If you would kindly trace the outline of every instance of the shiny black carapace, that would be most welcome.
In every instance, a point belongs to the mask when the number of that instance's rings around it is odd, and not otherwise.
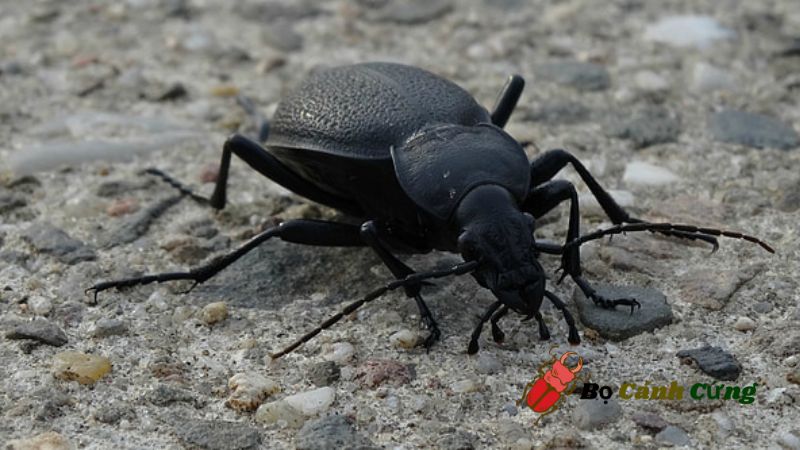
[[[318,220],[290,220],[263,232],[237,250],[191,271],[159,274],[100,283],[89,289],[95,291],[172,280],[190,280],[200,284],[272,236],[298,244],[325,246],[367,246],[373,249],[398,280],[348,307],[275,357],[285,354],[368,301],[389,289],[404,288],[407,295],[415,300],[430,334],[423,344],[428,348],[441,334],[420,293],[425,279],[468,272],[497,298],[484,315],[469,341],[468,353],[477,352],[479,335],[484,322],[491,321],[494,340],[504,339],[496,322],[510,310],[537,320],[542,340],[550,336],[539,310],[545,297],[562,312],[569,328],[569,342],[577,344],[580,340],[574,321],[563,302],[547,289],[545,273],[537,258],[541,252],[561,255],[564,277],[569,274],[586,296],[602,307],[639,306],[635,298],[609,299],[600,296],[581,275],[579,248],[579,218],[577,194],[573,185],[565,180],[551,180],[567,163],[572,165],[614,224],[624,224],[605,234],[646,229],[684,238],[705,240],[717,246],[713,235],[743,236],[736,233],[667,224],[653,225],[631,218],[598,183],[575,157],[563,150],[546,151],[530,163],[520,144],[503,130],[522,92],[524,80],[511,75],[491,114],[461,87],[423,69],[392,63],[366,63],[316,71],[278,105],[263,146],[241,135],[233,135],[225,144],[215,191],[210,199],[200,198],[161,171],[150,170],[191,196],[219,209],[225,207],[227,178],[232,153],[238,156],[262,175],[304,197],[361,219],[361,226]],[[535,220],[565,200],[571,202],[566,245],[535,241]],[[460,253],[466,262],[444,271],[415,272],[393,253],[424,253],[434,250]]]

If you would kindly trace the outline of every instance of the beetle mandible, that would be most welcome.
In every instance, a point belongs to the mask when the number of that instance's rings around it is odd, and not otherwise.
[[[551,179],[568,164],[576,170],[615,227],[604,234],[648,230],[683,238],[704,240],[716,246],[715,234],[743,238],[770,248],[757,239],[734,232],[667,224],[653,225],[633,218],[622,209],[576,157],[561,149],[549,150],[530,162],[519,143],[503,130],[522,92],[525,82],[519,75],[510,76],[491,113],[459,86],[425,70],[393,63],[364,63],[315,71],[278,105],[264,145],[236,133],[224,145],[216,187],[209,199],[200,197],[161,171],[149,169],[185,194],[218,209],[225,207],[228,173],[232,155],[238,156],[259,173],[299,195],[360,219],[361,226],[321,220],[289,220],[262,232],[236,250],[186,272],[171,272],[98,283],[87,290],[94,292],[156,282],[187,280],[202,283],[266,240],[276,237],[292,243],[321,246],[369,246],[398,280],[350,305],[275,357],[282,356],[360,306],[390,289],[403,288],[407,296],[414,299],[429,333],[423,344],[429,348],[440,336],[438,325],[420,293],[426,279],[470,272],[479,285],[491,291],[497,299],[484,313],[469,342],[468,353],[476,353],[482,326],[490,320],[495,341],[504,339],[497,322],[510,310],[537,320],[542,340],[550,336],[539,310],[545,297],[561,311],[569,329],[568,342],[580,343],[579,332],[563,301],[546,288],[546,275],[538,259],[540,253],[561,255],[562,278],[569,275],[586,296],[602,307],[640,306],[634,298],[607,299],[597,293],[582,275],[579,250],[579,218],[577,189],[568,181]],[[566,200],[571,204],[565,246],[534,240],[535,220]],[[415,272],[394,253],[425,253],[435,250],[461,254],[465,262],[445,271]]]

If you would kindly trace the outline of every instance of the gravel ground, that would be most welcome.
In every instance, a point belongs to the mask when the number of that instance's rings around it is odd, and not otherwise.
[[[800,219],[800,4],[796,0],[738,1],[465,1],[246,2],[143,0],[110,3],[78,1],[0,2],[0,178],[0,415],[0,440],[12,448],[610,448],[684,445],[700,448],[800,448],[800,320],[798,223]],[[169,187],[138,173],[146,167],[159,167],[208,195],[223,141],[233,131],[255,133],[250,120],[235,103],[237,92],[249,96],[268,118],[282,96],[315,67],[377,60],[411,63],[452,79],[490,107],[509,73],[523,74],[529,84],[507,128],[533,156],[548,148],[568,148],[637,217],[739,230],[763,238],[778,250],[772,255],[745,241],[722,238],[720,250],[643,233],[592,242],[582,249],[586,276],[614,292],[636,292],[646,305],[641,312],[601,316],[582,300],[569,280],[552,288],[580,318],[581,346],[568,347],[563,319],[551,306],[542,309],[553,338],[541,343],[535,324],[505,319],[506,343],[496,345],[486,331],[477,357],[464,353],[471,329],[493,298],[467,278],[441,280],[423,292],[442,328],[443,338],[430,352],[407,346],[423,335],[415,305],[398,292],[384,296],[274,364],[268,356],[391,276],[367,249],[316,249],[269,242],[187,295],[182,283],[103,292],[95,305],[83,290],[97,281],[195,266],[281,219],[336,216],[335,212],[310,203],[257,176],[238,160],[232,166],[228,207],[219,214],[189,200],[177,201]],[[542,418],[515,403],[543,363],[568,348],[580,353],[593,382],[615,388],[608,403],[568,397],[554,413]],[[622,399],[615,392],[625,382],[661,387],[674,381],[687,387],[697,382],[742,386],[756,384],[755,402]],[[583,231],[610,225],[575,173],[569,168],[561,175],[580,188]],[[564,239],[566,206],[541,219],[537,238]],[[458,260],[454,255],[432,254],[409,258],[412,267],[444,266]],[[555,271],[558,260],[542,256],[546,270]],[[167,208],[160,218],[149,220],[155,210]]]

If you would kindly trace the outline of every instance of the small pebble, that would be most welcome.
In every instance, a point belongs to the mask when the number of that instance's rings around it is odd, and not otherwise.
[[[398,348],[402,348],[407,349],[414,348],[418,340],[418,335],[415,333],[407,329],[404,329],[397,332],[390,336],[389,340],[392,345]]]
[[[575,410],[573,417],[576,425],[580,428],[586,430],[592,430],[617,421],[622,417],[622,409],[617,400],[613,396],[606,401],[598,397],[596,399],[590,400],[581,400]]]
[[[210,92],[212,96],[221,97],[233,97],[239,94],[239,88],[233,85],[219,85],[211,88]]]
[[[450,385],[451,390],[456,393],[463,393],[476,392],[481,389],[481,384],[477,381],[473,379],[469,378],[461,380],[455,382]]]
[[[658,432],[670,425],[659,415],[652,413],[635,413],[631,418],[637,425],[651,432]]]
[[[42,316],[46,315],[52,310],[53,306],[52,301],[44,297],[39,296],[35,296],[30,298],[27,303],[30,309],[34,314]]]
[[[756,327],[756,322],[751,319],[747,317],[742,316],[737,319],[734,325],[734,328],[739,331],[745,332],[754,330]]]
[[[192,393],[186,390],[182,389],[166,384],[159,384],[154,388],[145,394],[144,399],[154,405],[164,407],[180,402],[188,403],[196,405],[202,405],[202,402],[198,401]]]
[[[300,428],[305,422],[306,418],[303,413],[292,406],[284,400],[280,400],[263,404],[259,406],[254,416],[257,422],[268,424],[280,423],[292,428]]]
[[[121,320],[112,318],[103,318],[95,322],[95,326],[93,332],[93,336],[99,338],[117,335],[121,335],[127,333],[127,324]]]
[[[5,335],[9,339],[29,339],[34,340],[57,347],[62,346],[67,343],[68,339],[66,334],[61,328],[47,320],[39,318],[35,320],[16,325],[13,329]]]
[[[392,360],[372,359],[364,362],[356,369],[356,378],[364,385],[371,388],[375,388],[385,383],[391,383],[397,385],[402,385],[407,383],[416,376],[412,366],[406,365]]]
[[[420,24],[436,19],[446,14],[452,10],[453,6],[448,0],[411,0],[402,2],[387,2],[380,8],[376,10],[370,16],[373,20],[403,24],[407,25]]]
[[[308,372],[308,378],[314,385],[322,387],[323,386],[328,386],[332,384],[340,378],[341,371],[338,365],[332,361],[322,361],[324,362],[317,363],[312,366]]]
[[[296,435],[295,440],[295,450],[309,450],[348,449],[369,449],[378,448],[368,439],[356,431],[350,418],[340,415],[331,415],[306,422]]]
[[[26,439],[18,439],[6,441],[3,445],[3,450],[71,450],[73,447],[69,441],[62,435],[53,431],[49,431]]]
[[[588,327],[596,331],[604,338],[618,341],[663,327],[672,323],[673,319],[672,309],[664,294],[654,289],[634,286],[615,286],[597,283],[594,287],[601,296],[612,299],[631,297],[636,299],[642,306],[633,310],[632,314],[622,312],[624,307],[608,309],[596,305],[591,299],[587,299],[579,288],[574,288],[573,299],[577,305],[581,322]]]
[[[800,450],[800,437],[796,434],[792,432],[787,432],[780,433],[777,440],[780,445],[788,449],[793,450]]]
[[[662,444],[668,444],[674,446],[685,446],[689,444],[690,438],[686,432],[680,428],[670,425],[665,428],[660,432],[655,435],[655,441]]]
[[[82,384],[91,385],[111,371],[112,367],[111,362],[108,358],[95,355],[91,355],[72,351],[67,351],[55,355],[53,361],[53,374],[56,378],[69,381],[77,381]]]
[[[201,314],[201,318],[204,323],[211,325],[222,321],[226,319],[228,315],[228,308],[226,302],[213,302],[203,307]]]
[[[678,47],[693,47],[702,49],[708,47],[717,40],[730,38],[734,36],[734,32],[723,27],[712,17],[695,15],[682,15],[665,17],[657,22],[646,27],[644,33],[645,40],[662,43]]]
[[[353,345],[347,342],[338,342],[333,344],[332,345],[330,351],[325,355],[325,359],[335,362],[339,364],[345,363],[349,361],[354,357],[355,349]]]
[[[666,169],[649,163],[638,161],[634,161],[627,164],[623,176],[623,181],[628,184],[641,185],[649,185],[653,186],[670,184],[681,180],[678,176]]]
[[[220,420],[200,420],[195,418],[181,417],[174,420],[173,430],[176,436],[186,444],[185,448],[200,448],[206,450],[240,450],[261,448],[262,439],[260,430],[247,424]]]
[[[537,67],[536,74],[541,78],[584,91],[597,91],[607,89],[610,85],[610,77],[605,67],[597,64],[575,61],[563,61],[561,62],[545,63]]]
[[[508,415],[513,417],[517,415],[519,411],[517,407],[514,402],[508,402],[510,403],[506,403],[503,407],[503,411],[507,413]]]
[[[278,383],[271,379],[263,376],[259,374],[250,372],[251,373],[240,373],[235,375],[229,379],[228,386],[233,392],[226,402],[226,406],[238,411],[255,411],[268,396],[280,391],[280,387]]]
[[[47,224],[37,223],[25,230],[22,236],[23,240],[28,242],[41,253],[52,255],[65,264],[72,265],[82,261],[94,260],[96,258],[94,251],[82,242],[69,236],[66,232],[51,225]]]
[[[296,394],[286,397],[283,400],[293,407],[307,416],[314,416],[326,410],[331,406],[335,399],[335,390],[330,387],[323,387],[314,390]]]
[[[800,146],[800,137],[792,126],[769,116],[741,111],[733,110],[724,110],[713,115],[710,119],[708,125],[709,130],[716,141],[731,143],[756,148],[773,148],[788,150]]]
[[[733,381],[737,379],[742,369],[741,365],[733,355],[717,347],[706,346],[697,349],[687,350],[682,350],[676,353],[679,358],[690,358],[695,361],[701,370],[705,373],[720,380]]]

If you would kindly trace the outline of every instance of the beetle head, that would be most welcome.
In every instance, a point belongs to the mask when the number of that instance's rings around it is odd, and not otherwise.
[[[546,279],[543,268],[536,259],[533,234],[535,226],[534,218],[530,214],[521,212],[511,194],[505,189],[496,185],[482,185],[469,192],[463,199],[456,212],[456,221],[460,229],[458,240],[458,250],[465,260],[479,260],[482,264],[472,273],[480,285],[491,290],[500,301],[518,313],[529,315],[538,311],[544,295]]]

